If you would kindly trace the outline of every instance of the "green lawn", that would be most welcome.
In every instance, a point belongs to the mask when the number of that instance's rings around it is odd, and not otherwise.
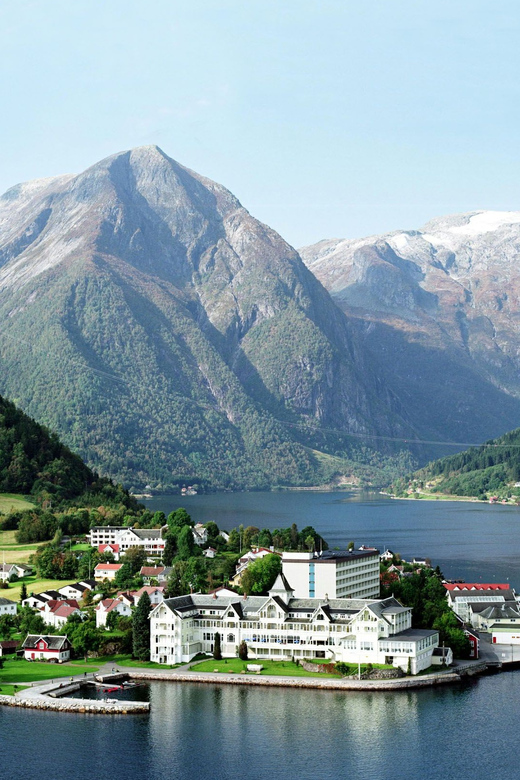
[[[212,659],[198,663],[191,667],[189,671],[198,672],[241,673],[247,666],[247,664],[260,664],[264,667],[260,675],[308,677],[333,678],[337,679],[340,675],[336,674],[313,672],[306,671],[302,667],[291,661],[279,661],[250,659],[247,661],[243,661],[237,658],[231,658],[218,661]]]
[[[79,674],[87,670],[87,666],[83,661],[79,660],[68,663],[58,664],[34,661],[28,661],[24,659],[16,658],[10,658],[5,660],[3,668],[0,671],[0,687],[3,687],[4,683],[28,683],[41,680],[50,680],[63,677],[68,677]],[[93,672],[97,671],[100,665],[104,661],[96,658],[97,666],[92,666],[88,663],[88,671]]]
[[[57,590],[63,586],[77,582],[77,578],[65,580],[46,580],[33,575],[19,580],[14,583],[10,583],[9,588],[2,591],[2,595],[12,601],[19,601],[22,583],[26,584],[28,594],[35,593],[39,593],[45,590]]]
[[[175,668],[148,661],[148,662],[136,660],[130,655],[116,654],[118,655],[102,656],[98,658],[89,659],[88,664],[95,664],[99,665],[107,663],[113,664],[114,666],[129,667],[156,668],[160,669]]]
[[[72,551],[87,551],[91,549],[91,545],[90,545],[86,543],[76,543],[70,547],[71,552]]]
[[[1,679],[0,682],[0,695],[8,695],[13,696],[15,692],[13,685],[5,685],[1,684]],[[17,686],[16,689],[17,692],[23,690],[24,690],[29,686]]]
[[[17,511],[23,511],[29,509],[34,508],[35,504],[26,497],[22,495],[16,494],[0,493],[0,513],[6,514]]]

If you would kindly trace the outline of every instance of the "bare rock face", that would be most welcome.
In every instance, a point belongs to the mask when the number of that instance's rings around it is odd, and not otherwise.
[[[520,422],[517,401],[520,395],[520,212],[473,212],[433,220],[419,231],[404,231],[354,240],[327,240],[299,250],[303,260],[349,317],[356,319],[364,331],[366,348],[383,362],[388,384],[400,398],[407,398],[409,414],[418,426],[423,419],[423,431],[462,441],[482,441],[498,428],[505,430],[517,427]]]
[[[18,185],[0,197],[0,315],[4,324],[0,336],[0,390],[35,418],[53,428],[93,466],[132,485],[150,482],[163,485],[199,481],[223,487],[263,487],[273,484],[307,484],[320,478],[321,462],[312,451],[321,447],[334,453],[346,445],[339,441],[300,430],[307,423],[339,432],[417,438],[419,429],[384,377],[380,364],[364,347],[364,333],[342,313],[296,253],[277,233],[254,219],[228,190],[176,163],[154,145],[112,155],[82,173]],[[403,282],[399,292],[387,284],[387,306],[406,306],[414,299],[416,283]]]

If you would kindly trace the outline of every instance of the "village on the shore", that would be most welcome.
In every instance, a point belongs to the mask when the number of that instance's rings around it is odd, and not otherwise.
[[[131,626],[140,605],[145,608],[145,646],[138,657],[153,666],[170,668],[211,659],[212,671],[223,671],[216,664],[239,658],[244,662],[243,672],[258,673],[277,661],[299,667],[317,675],[324,673],[378,680],[447,672],[459,655],[458,666],[483,661],[479,668],[499,668],[520,659],[514,651],[520,643],[520,598],[508,583],[446,582],[427,558],[417,556],[406,562],[393,552],[364,545],[356,549],[352,542],[346,550],[319,549],[310,542],[307,549],[281,550],[252,543],[237,556],[236,568],[228,583],[204,592],[190,587],[180,593],[172,587],[173,566],[164,566],[167,528],[149,529],[103,525],[93,527],[83,541],[100,557],[91,577],[35,593],[22,592],[21,604],[9,599],[9,587],[32,574],[30,564],[0,564],[0,577],[6,597],[0,596],[0,656],[7,669],[10,658],[22,658],[29,662],[67,663],[72,653],[99,656],[100,641],[89,643],[88,631],[76,648],[68,635],[81,624],[95,623],[98,639],[100,634],[114,635],[110,648],[117,648],[117,629]],[[229,541],[229,534],[200,524],[190,526],[191,542],[199,557],[215,558]],[[138,559],[143,563],[132,579],[140,588],[119,588],[125,568]],[[29,629],[23,637],[16,619],[22,613]],[[268,576],[263,581],[251,575],[256,571]]]

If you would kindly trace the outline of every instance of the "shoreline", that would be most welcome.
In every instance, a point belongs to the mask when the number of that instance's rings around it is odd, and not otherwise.
[[[176,670],[153,671],[145,669],[94,675],[95,680],[106,683],[128,679],[132,680],[221,685],[245,685],[255,687],[302,688],[316,690],[372,692],[381,691],[387,692],[435,687],[463,682],[465,678],[487,673],[489,668],[485,662],[477,663],[459,669],[401,678],[382,680],[345,679],[288,677],[269,675],[244,675],[225,673],[207,673]],[[150,702],[114,701],[69,698],[67,694],[79,690],[86,681],[80,679],[68,684],[48,683],[32,686],[12,696],[0,695],[0,705],[44,711],[111,715],[118,714],[150,714]]]
[[[411,495],[403,496],[396,496],[390,493],[383,491],[376,491],[381,495],[392,500],[403,501],[426,501],[433,502],[440,501],[462,503],[476,503],[484,505],[497,506],[506,506],[515,508],[520,506],[513,502],[502,503],[501,501],[491,502],[488,499],[484,500],[469,496],[452,496],[448,494],[441,494],[419,493],[419,498],[415,498]]]

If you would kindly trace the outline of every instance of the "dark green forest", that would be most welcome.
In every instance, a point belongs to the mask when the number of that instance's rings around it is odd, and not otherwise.
[[[75,503],[81,506],[120,505],[135,509],[138,505],[123,487],[99,476],[88,468],[80,458],[63,445],[56,434],[50,432],[21,411],[11,402],[0,396],[0,492],[22,494],[30,497],[43,506],[57,507]]]
[[[498,438],[491,440],[478,447],[474,447],[467,450],[432,462],[409,477],[397,481],[392,485],[396,495],[405,495],[407,489],[410,485],[419,489],[426,487],[429,492],[473,497],[485,500],[493,496],[500,498],[520,498],[520,487],[515,487],[515,483],[520,481],[520,429],[516,429]]]

